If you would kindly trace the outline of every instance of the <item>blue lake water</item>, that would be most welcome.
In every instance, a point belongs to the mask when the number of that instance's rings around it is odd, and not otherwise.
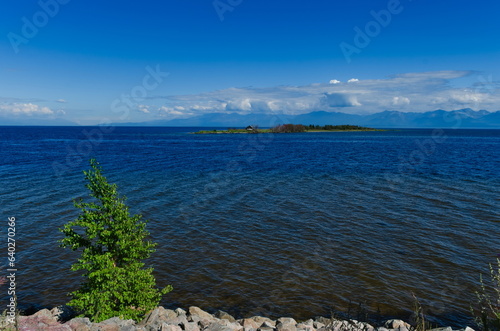
[[[133,213],[140,213],[147,219],[152,238],[160,244],[151,261],[159,285],[173,284],[175,290],[163,298],[162,305],[171,307],[196,305],[210,311],[221,309],[238,316],[265,315],[272,317],[291,316],[301,319],[322,315],[362,303],[367,311],[410,318],[415,293],[433,323],[461,326],[470,322],[469,305],[474,302],[480,273],[486,274],[500,252],[499,184],[500,180],[500,130],[407,130],[376,132],[348,132],[244,135],[192,135],[193,128],[0,127],[0,205],[5,223],[0,232],[6,238],[7,217],[17,217],[18,300],[21,308],[53,306],[67,302],[66,294],[78,287],[80,276],[68,270],[78,254],[58,247],[59,228],[78,214],[71,201],[87,195],[82,170],[88,169],[88,158],[97,157],[109,181],[117,184]],[[6,247],[2,267],[6,268]],[[4,290],[1,299],[8,299]]]

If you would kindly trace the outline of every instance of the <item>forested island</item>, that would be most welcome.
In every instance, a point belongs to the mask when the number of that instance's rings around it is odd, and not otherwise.
[[[318,125],[310,125],[306,126],[301,124],[281,124],[274,127],[267,129],[261,129],[257,126],[249,126],[245,128],[229,128],[226,130],[203,130],[193,133],[198,134],[225,134],[248,133],[252,134],[259,133],[290,133],[313,132],[333,132],[356,131],[384,131],[377,129],[371,128],[354,125],[326,125],[322,126]]]

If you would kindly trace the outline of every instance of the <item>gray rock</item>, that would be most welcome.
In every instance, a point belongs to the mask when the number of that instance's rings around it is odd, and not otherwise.
[[[428,331],[453,331],[451,327],[441,327],[439,328],[435,328]]]
[[[315,322],[323,324],[324,326],[329,325],[332,321],[332,319],[320,316],[315,318]],[[317,328],[319,328],[318,326]]]
[[[255,330],[259,328],[262,324],[262,322],[260,323],[255,320],[252,318],[246,318],[239,321],[240,325],[242,325],[245,329],[245,330],[249,329],[253,329]]]
[[[301,331],[315,331],[314,323],[315,322],[311,319],[308,320],[297,324],[297,329]]]
[[[467,326],[468,327],[461,329],[455,331],[475,331],[475,330]]]
[[[181,327],[180,327],[177,325],[173,325],[165,323],[162,323],[160,330],[161,331],[182,331]]]
[[[165,316],[165,321],[167,324],[178,325],[184,325],[188,323],[189,323],[186,315],[178,315],[180,316],[176,316],[173,318],[168,318],[168,316]]]
[[[184,310],[180,308],[176,308],[178,309],[175,309],[175,313],[179,316],[180,315],[187,315],[187,312]]]
[[[18,330],[39,330],[43,331],[47,330],[62,331],[71,331],[71,328],[67,325],[60,324],[47,308],[39,311],[33,315],[29,316],[18,316]]]
[[[319,329],[325,327],[325,323],[324,325],[323,323],[316,321],[313,322],[313,327],[317,329]]]
[[[99,323],[93,323],[90,329],[92,331],[96,330],[103,331],[134,331],[136,330],[135,321],[131,320],[132,319],[127,320],[123,320],[117,317],[113,317],[113,318],[108,319]]]
[[[225,319],[230,321],[231,322],[236,322],[235,318],[229,314],[223,311],[219,310],[214,316],[220,319]]]
[[[135,321],[131,319],[127,320],[123,320],[118,317],[114,317],[109,319],[108,319],[98,323],[98,324],[105,325],[115,325],[115,324],[120,326],[121,325],[135,325]]]
[[[29,317],[33,317],[46,318],[49,320],[56,320],[54,316],[52,314],[48,309],[43,309],[41,310],[40,310],[34,314]]]
[[[186,321],[185,315],[179,315],[178,317],[176,312],[172,313],[173,312],[162,307],[157,307],[145,316],[143,320],[136,327],[142,327],[146,331],[157,331],[161,329],[163,323],[168,324],[175,324],[173,323],[168,323],[171,321],[175,322],[179,318],[179,322]],[[184,316],[184,319],[181,317]]]
[[[296,325],[297,323],[295,319],[288,317],[282,317],[277,320],[277,321],[282,324],[291,324]]]
[[[287,317],[282,317],[277,320],[276,329],[279,331],[297,331],[297,323],[295,319]]]
[[[256,330],[261,331],[274,331],[275,329],[276,328],[268,327],[260,327],[260,328]]]
[[[90,331],[120,331],[120,328],[116,325],[100,325],[95,323],[90,327]]]
[[[272,321],[267,321],[267,320],[262,323],[261,328],[265,327],[270,328],[275,328],[276,324],[276,322]]]
[[[210,323],[205,329],[205,331],[235,331],[242,330],[243,328],[240,324],[236,323],[237,322],[233,323],[227,320],[218,320]]]
[[[409,329],[412,327],[409,324],[401,320],[397,319],[393,319],[389,320],[384,323],[384,327],[390,329],[400,329],[404,328]]]
[[[137,329],[135,325],[124,325],[119,327],[119,331],[137,331]]]
[[[182,324],[182,328],[186,331],[200,331],[200,329],[198,325],[198,323],[193,322],[189,322],[185,321],[187,322]]]
[[[297,328],[295,324],[287,323],[289,324],[284,324],[280,322],[277,323],[276,329],[279,331],[297,331]]]
[[[239,323],[235,322],[230,322],[229,320],[223,319],[219,319],[221,320],[217,320],[214,322],[213,323],[226,327],[228,327],[234,330],[241,330],[244,328]]]
[[[314,326],[314,320],[312,319],[308,319],[310,320],[307,320],[301,323],[302,324],[312,326]]]
[[[210,324],[218,319],[216,318],[212,315],[208,313],[197,307],[193,306],[189,308],[189,312],[188,321],[198,323],[201,329],[207,328]]]
[[[201,329],[203,329],[209,326],[214,320],[215,319],[204,319],[197,315],[189,315],[187,321],[188,319],[188,322],[194,323],[200,326]]]
[[[163,307],[158,307],[153,310],[145,315],[143,319],[139,324],[141,326],[142,326],[153,323],[158,320],[160,316],[164,309]]]
[[[268,322],[272,327],[275,327],[276,325],[276,321],[274,321],[268,318],[259,316],[254,316],[250,318],[259,324],[259,327],[263,325],[264,322]]]
[[[64,324],[67,325],[74,331],[90,331],[90,328],[92,324],[89,319],[90,318],[74,318]]]
[[[58,321],[63,323],[68,321],[71,319],[76,316],[76,314],[74,310],[70,307],[65,305],[61,305],[56,307],[51,310],[50,311],[53,317]]]
[[[330,325],[325,328],[329,330],[341,331],[339,330],[360,331],[372,331],[375,329],[370,324],[356,321],[357,320],[348,320],[350,321],[342,320],[334,320]]]
[[[176,311],[169,309],[164,309],[163,314],[166,318],[168,320],[172,320],[178,317],[179,316]],[[186,315],[185,313],[184,316]]]
[[[214,316],[209,313],[204,311],[198,307],[194,306],[190,306],[192,307],[189,307],[189,312],[190,316],[194,316],[193,315],[201,317],[199,318],[201,319],[214,320]]]

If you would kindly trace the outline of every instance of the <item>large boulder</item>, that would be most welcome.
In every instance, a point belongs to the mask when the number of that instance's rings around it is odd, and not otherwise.
[[[236,322],[230,322],[229,320],[221,319],[219,320],[215,320],[210,323],[205,329],[205,331],[243,331],[243,326]]]
[[[235,318],[229,314],[223,311],[219,310],[214,316],[220,319],[224,319],[229,321],[233,323],[236,322]]]
[[[204,311],[198,307],[194,306],[190,306],[192,307],[189,307],[189,312],[188,321],[198,323],[202,329],[206,328],[213,322],[217,320],[214,316],[209,313]]]
[[[392,320],[388,320],[384,323],[384,327],[388,329],[401,329],[401,330],[405,329],[410,330],[411,328],[410,324],[407,323],[399,319],[390,319]]]
[[[69,306],[65,305],[60,305],[50,310],[51,314],[56,318],[56,320],[62,323],[66,322],[70,320],[76,316],[76,312]]]
[[[92,327],[92,321],[91,323],[90,319],[85,317],[86,318],[74,318],[65,323],[65,325],[67,325],[74,331],[90,331],[91,325]]]
[[[18,316],[18,330],[23,331],[29,331],[33,330],[48,331],[52,330],[57,331],[71,331],[71,328],[67,325],[60,324],[57,320],[48,309],[42,309],[33,315],[29,316]]]
[[[98,323],[94,323],[91,327],[90,331],[136,331],[136,325],[135,321],[130,319],[128,320],[123,320],[118,317],[114,317]]]
[[[334,320],[327,328],[327,329],[335,331],[345,331],[343,330],[352,331],[371,331],[375,330],[374,327],[367,323],[359,322],[355,320]]]
[[[187,320],[185,324],[184,322],[181,327],[186,331],[200,331],[200,327],[199,327],[198,323],[192,322],[187,322]]]
[[[165,323],[164,322],[161,326],[161,329],[158,330],[163,331],[182,331],[181,327],[180,327],[177,325],[173,325]]]
[[[256,330],[263,324],[258,322],[251,318],[246,318],[244,319],[239,320],[240,325],[242,325],[245,331],[249,331]]]
[[[267,325],[274,327],[276,326],[276,322],[272,320],[269,318],[258,316],[254,316],[250,318],[259,324],[259,327],[263,325],[265,322],[269,324]]]
[[[176,319],[180,318],[181,323],[183,321],[181,316],[183,315],[179,315],[174,311],[164,308],[160,306],[156,308],[147,314],[144,318],[137,326],[144,328],[147,331],[156,331],[160,329],[164,323],[167,324],[171,324],[176,325]],[[184,314],[184,321],[186,319]]]
[[[191,306],[190,308],[189,306],[189,314],[192,318],[192,316],[197,316],[201,319],[213,320],[215,319],[214,316],[209,313],[204,311],[200,308],[195,306]]]

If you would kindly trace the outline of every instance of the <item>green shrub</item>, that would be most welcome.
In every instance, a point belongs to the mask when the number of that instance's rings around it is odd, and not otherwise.
[[[143,260],[148,258],[156,245],[147,239],[149,234],[145,229],[146,221],[142,221],[140,215],[131,216],[124,202],[125,198],[118,195],[116,185],[108,183],[106,178],[102,174],[101,167],[93,158],[90,163],[92,169],[84,172],[87,182],[86,187],[90,190],[91,202],[75,201],[74,206],[82,210],[77,219],[66,224],[61,230],[65,236],[61,241],[61,246],[77,250],[81,249],[82,253],[77,262],[72,265],[71,271],[84,270],[84,281],[78,290],[71,293],[72,299],[68,304],[73,307],[83,315],[91,318],[95,323],[115,316],[139,321],[143,315],[158,305],[162,295],[171,291],[173,287],[169,285],[162,289],[156,288],[156,282],[152,273],[153,269],[144,267]]]
[[[498,257],[495,264],[490,264],[490,277],[489,281],[485,281],[481,275],[480,279],[481,287],[481,291],[476,292],[478,303],[478,307],[475,311],[473,308],[473,312],[476,317],[476,323],[480,326],[482,330],[500,330],[500,260]]]

